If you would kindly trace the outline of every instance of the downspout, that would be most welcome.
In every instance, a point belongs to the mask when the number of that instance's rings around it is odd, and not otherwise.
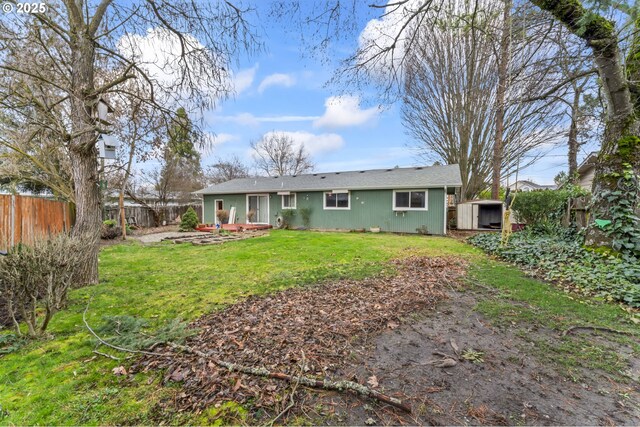
[[[202,206],[201,210],[202,216],[202,223],[206,225],[207,224],[205,214],[205,193],[201,194],[202,198]],[[214,223],[215,221],[215,216],[214,218]]]
[[[444,186],[444,212],[443,222],[444,224],[443,229],[443,233],[446,237],[447,231],[447,215],[448,211],[447,200],[447,186]]]

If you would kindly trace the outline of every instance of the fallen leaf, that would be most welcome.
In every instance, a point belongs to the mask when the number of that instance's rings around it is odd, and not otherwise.
[[[450,344],[455,353],[458,354],[459,352],[459,348],[454,338],[451,338],[450,340]]]
[[[367,383],[372,387],[378,387],[379,384],[376,376],[375,375],[368,378]]]
[[[119,376],[123,376],[127,375],[127,372],[124,366],[119,366],[117,367],[112,369],[112,373],[115,375]]]

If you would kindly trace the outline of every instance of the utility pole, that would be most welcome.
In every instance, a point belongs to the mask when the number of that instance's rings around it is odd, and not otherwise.
[[[495,136],[492,167],[493,170],[491,192],[491,198],[495,200],[499,199],[499,195],[501,176],[501,168],[504,145],[504,129],[505,101],[508,82],[508,69],[510,57],[511,13],[512,0],[504,0],[503,19],[503,24],[498,63],[498,83],[496,95],[496,131]]]

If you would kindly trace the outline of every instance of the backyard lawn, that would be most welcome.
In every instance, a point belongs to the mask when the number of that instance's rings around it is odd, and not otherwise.
[[[218,309],[248,296],[338,278],[363,278],[380,273],[387,268],[384,261],[412,253],[436,255],[451,254],[477,257],[480,251],[451,239],[373,234],[349,234],[275,231],[268,236],[216,246],[200,246],[163,244],[148,246],[133,244],[111,246],[103,249],[100,258],[100,285],[73,291],[68,309],[55,315],[49,330],[51,337],[44,341],[32,343],[15,353],[0,358],[0,424],[82,424],[145,423],[147,413],[154,403],[172,392],[148,383],[151,379],[141,374],[132,381],[111,374],[111,369],[122,364],[93,354],[95,342],[82,323],[82,314],[90,300],[87,318],[92,326],[100,325],[103,317],[126,314],[147,319],[156,327],[171,319],[177,318],[190,321],[205,313]]]
[[[0,424],[157,424],[156,404],[180,392],[179,386],[161,386],[162,376],[159,372],[130,375],[114,375],[111,370],[122,365],[128,369],[132,361],[125,353],[110,352],[122,360],[113,360],[93,353],[96,343],[83,324],[83,312],[87,309],[87,320],[94,327],[104,324],[104,316],[127,315],[148,319],[151,331],[176,318],[189,321],[244,299],[248,296],[340,279],[361,279],[394,274],[394,267],[386,261],[411,256],[455,256],[466,260],[470,266],[465,286],[483,293],[485,288],[491,296],[472,307],[496,325],[506,322],[509,326],[523,323],[558,330],[574,324],[595,324],[619,330],[635,331],[626,312],[617,305],[600,303],[593,305],[567,295],[549,285],[525,277],[516,269],[491,260],[472,246],[450,238],[380,234],[302,232],[276,230],[267,236],[211,246],[160,244],[145,246],[133,243],[104,247],[100,257],[100,285],[71,292],[69,307],[55,316],[49,330],[51,336],[44,340],[25,344],[19,349],[0,357]],[[585,360],[584,350],[570,346],[562,348],[556,357],[574,361],[579,365]],[[160,417],[171,423],[201,423],[205,421],[193,414],[175,413]],[[638,355],[638,344],[631,340],[631,358]],[[603,359],[601,352],[585,363]],[[541,356],[553,358],[555,349]]]

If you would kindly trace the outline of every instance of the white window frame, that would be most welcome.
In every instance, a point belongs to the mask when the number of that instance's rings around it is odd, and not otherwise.
[[[246,194],[246,207],[245,218],[247,223],[252,224],[270,224],[270,220],[269,222],[270,216],[270,203],[269,201],[270,197],[269,193],[249,193],[251,194]],[[267,209],[267,213],[266,218],[267,218],[267,222],[262,223],[258,222],[249,222],[248,218],[248,214],[250,210],[249,207],[249,197],[251,196],[261,196],[266,197],[267,201],[266,205]]]
[[[217,210],[218,204],[218,202],[222,202],[222,209],[224,209],[224,199],[214,199],[214,219],[216,224],[220,224],[221,223],[218,219],[217,214],[218,208]],[[203,214],[203,220],[204,218],[204,212]],[[204,208],[204,203],[203,206]]]
[[[428,189],[403,189],[401,190],[393,190],[392,201],[392,207],[393,211],[428,211]],[[411,204],[411,192],[425,192],[425,208],[400,207],[396,207],[396,193],[409,193],[409,204]]]
[[[297,197],[296,193],[290,193],[288,194],[282,194],[281,197],[281,205],[282,209],[296,209],[297,207]],[[285,196],[289,196],[290,199],[289,200],[291,203],[291,196],[295,197],[294,198],[294,201],[293,206],[286,207],[284,203],[284,198]]]
[[[326,191],[328,192],[323,192],[323,209],[326,210],[350,210],[351,206],[351,195],[350,191],[341,191],[337,192],[331,191]],[[327,206],[326,203],[326,195],[329,194],[345,194],[345,192],[348,196],[348,207],[335,207]],[[337,198],[336,200],[336,205],[337,203]]]

